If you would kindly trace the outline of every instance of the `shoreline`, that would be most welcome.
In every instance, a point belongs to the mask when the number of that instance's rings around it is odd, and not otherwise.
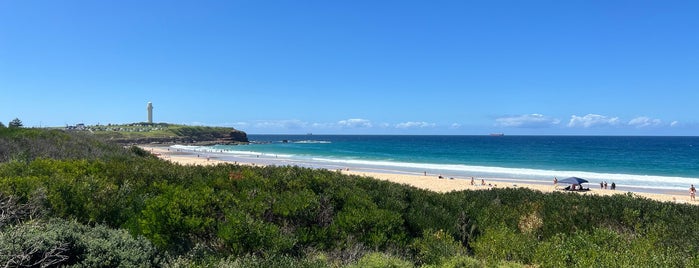
[[[320,169],[337,170],[344,174],[371,177],[377,179],[413,186],[418,188],[442,193],[465,190],[484,190],[494,188],[527,188],[545,193],[558,192],[567,192],[571,194],[588,194],[604,196],[631,193],[636,197],[641,197],[663,202],[671,202],[681,204],[690,204],[697,205],[699,202],[690,200],[689,194],[682,194],[678,191],[659,189],[654,190],[650,189],[631,189],[631,187],[617,187],[617,190],[605,189],[599,189],[595,183],[589,183],[590,191],[578,192],[571,192],[555,189],[553,183],[542,183],[538,181],[500,178],[486,178],[474,177],[475,185],[471,185],[471,178],[453,178],[447,177],[439,178],[440,174],[404,172],[356,168],[350,169],[343,167],[328,168],[310,166],[288,161],[263,159],[258,160],[242,158],[235,158],[239,161],[230,161],[210,156],[210,154],[174,149],[167,146],[149,145],[136,145],[139,147],[165,160],[184,165],[213,165],[226,163],[255,166],[276,165],[282,166],[289,165],[294,165]],[[563,188],[566,184],[559,184],[558,188]],[[481,179],[485,180],[485,185],[481,185]]]

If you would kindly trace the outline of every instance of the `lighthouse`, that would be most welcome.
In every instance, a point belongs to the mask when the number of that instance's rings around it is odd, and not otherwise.
[[[152,118],[153,112],[153,107],[152,102],[148,102],[147,106],[148,116],[148,123],[152,124],[153,122]]]

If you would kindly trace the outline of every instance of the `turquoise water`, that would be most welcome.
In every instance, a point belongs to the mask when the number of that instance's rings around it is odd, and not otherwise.
[[[551,181],[553,177],[563,178],[573,176],[587,178],[591,183],[614,182],[618,185],[642,188],[681,190],[687,189],[690,184],[699,184],[699,137],[542,136],[415,136],[325,135],[249,135],[253,144],[240,146],[190,147],[186,149],[216,153],[218,157],[281,165],[295,165],[328,168],[351,168],[378,171],[439,174],[449,177],[464,178],[472,176],[498,178],[527,181]]]

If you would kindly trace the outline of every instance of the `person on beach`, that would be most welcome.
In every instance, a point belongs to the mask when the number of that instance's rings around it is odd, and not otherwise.
[[[473,187],[475,184],[474,177],[471,177],[471,182],[470,182]]]
[[[608,185],[606,181],[604,183],[604,189],[608,189]]]
[[[691,201],[695,201],[696,190],[693,184],[692,184],[690,188],[689,189],[690,197]]]
[[[604,189],[604,182],[600,182],[600,189]]]
[[[554,189],[557,189],[558,185],[558,181],[556,177],[555,176],[553,181],[554,185]]]
[[[484,179],[481,180],[481,185],[484,186],[486,185]]]
[[[616,186],[615,182],[612,182],[611,186],[611,190],[615,190]]]

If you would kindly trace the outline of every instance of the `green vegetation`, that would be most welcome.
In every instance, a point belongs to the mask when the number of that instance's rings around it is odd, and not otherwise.
[[[188,126],[163,123],[132,123],[134,124],[114,125],[111,124],[107,125],[85,126],[81,125],[77,126],[69,126],[68,128],[75,131],[89,132],[101,139],[115,142],[139,144],[148,143],[200,143],[204,144],[211,143],[231,143],[248,142],[246,133],[232,128],[220,127]]]
[[[562,193],[545,194],[525,189],[497,189],[486,191],[464,191],[441,194],[369,178],[343,175],[337,172],[296,167],[255,167],[226,164],[205,167],[176,165],[156,158],[135,147],[127,149],[101,142],[92,136],[70,131],[1,128],[0,133],[0,151],[4,156],[0,170],[0,264],[15,266],[57,265],[83,267],[105,266],[232,267],[518,267],[529,265],[547,267],[683,267],[699,265],[698,206],[664,203],[622,195],[601,197]]]

